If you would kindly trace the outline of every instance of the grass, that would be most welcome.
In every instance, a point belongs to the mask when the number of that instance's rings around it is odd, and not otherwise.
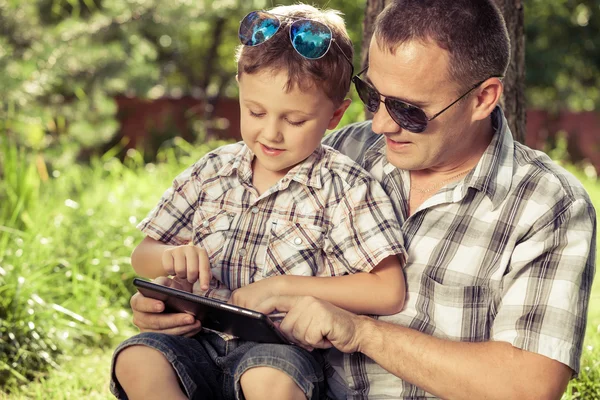
[[[4,205],[0,210],[0,399],[111,399],[108,387],[111,353],[117,343],[134,332],[128,305],[133,274],[129,264],[130,252],[141,236],[134,226],[157,200],[175,175],[205,152],[221,144],[216,142],[193,148],[186,143],[177,141],[161,152],[161,163],[145,164],[140,153],[131,150],[123,163],[114,159],[111,153],[93,160],[91,165],[54,166],[49,173],[38,155],[27,155],[15,147],[0,143],[0,203]],[[591,299],[581,372],[578,379],[571,381],[563,400],[600,398],[600,279],[597,275]],[[586,186],[596,206],[600,210],[600,183],[577,171],[573,171]]]

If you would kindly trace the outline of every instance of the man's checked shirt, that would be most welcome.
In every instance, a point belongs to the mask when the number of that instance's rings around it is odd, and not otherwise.
[[[501,110],[497,107],[492,116],[496,133],[479,163],[462,181],[445,187],[419,207],[413,215],[408,216],[410,173],[397,169],[386,161],[384,137],[372,132],[370,122],[354,124],[325,138],[325,143],[350,156],[376,177],[390,196],[403,232],[409,260],[405,268],[408,291],[404,310],[398,314],[378,318],[444,339],[469,342],[504,341],[516,347],[557,360],[578,372],[585,330],[587,307],[595,268],[596,216],[590,199],[579,181],[540,152],[532,150],[514,141]],[[362,354],[349,354],[343,356],[346,381],[350,386],[349,399],[369,398],[419,399],[434,397],[387,372]]]
[[[377,181],[349,158],[323,145],[304,161],[293,168],[273,187],[259,196],[252,184],[251,164],[254,156],[247,146],[241,142],[222,147],[208,154],[177,177],[155,208],[138,226],[148,237],[173,245],[193,244],[205,248],[209,256],[213,277],[209,290],[203,295],[223,300],[228,299],[231,291],[265,278],[284,274],[326,277],[369,271],[389,255],[398,255],[405,260],[402,236],[391,202]]]

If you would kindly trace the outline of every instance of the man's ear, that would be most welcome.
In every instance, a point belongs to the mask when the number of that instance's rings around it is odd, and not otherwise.
[[[342,103],[334,112],[331,118],[327,127],[327,129],[332,130],[330,129],[335,129],[339,123],[345,112],[351,103],[351,99],[345,99]]]
[[[236,81],[239,85],[239,75],[237,74],[236,73],[235,78]]]
[[[503,90],[503,83],[499,78],[493,77],[483,82],[477,92],[475,107],[472,116],[473,120],[476,121],[483,120],[489,116],[495,108],[500,100]]]

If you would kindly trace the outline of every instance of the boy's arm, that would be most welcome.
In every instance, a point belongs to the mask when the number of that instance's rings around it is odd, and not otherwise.
[[[369,273],[363,272],[341,276],[331,277],[280,276],[273,279],[279,279],[278,286],[278,294],[282,295],[311,296],[327,301],[339,307],[357,314],[391,315],[399,312],[403,309],[406,292],[405,278],[399,258],[393,254],[383,260]]]
[[[159,276],[165,276],[165,271],[162,262],[162,257],[165,250],[173,249],[178,246],[169,245],[165,243],[146,236],[133,251],[131,258],[131,263],[133,268],[139,276],[153,279]]]
[[[283,275],[262,280],[236,290],[233,294],[230,302],[240,306],[253,309],[268,297],[280,295],[311,296],[333,303],[337,306],[358,314],[369,314],[386,315],[398,313],[403,308],[405,297],[405,280],[401,262],[396,255],[392,255],[382,260],[370,273],[362,272],[341,276],[323,277]]]

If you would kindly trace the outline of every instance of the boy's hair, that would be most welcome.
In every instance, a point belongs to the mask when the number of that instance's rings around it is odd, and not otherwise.
[[[342,103],[349,90],[351,78],[351,67],[349,62],[345,59],[344,54],[351,60],[353,59],[353,46],[345,28],[345,24],[340,12],[335,10],[321,10],[305,4],[299,4],[288,6],[280,6],[267,11],[277,15],[281,23],[280,28],[272,38],[257,46],[248,46],[240,45],[236,51],[237,71],[239,79],[244,74],[252,74],[267,69],[274,72],[285,71],[289,75],[285,90],[290,92],[295,86],[304,91],[313,87],[321,88],[336,107]],[[290,16],[305,19],[315,20],[328,26],[332,32],[333,39],[339,48],[332,42],[327,53],[319,59],[306,59],[296,52],[291,43],[289,29],[294,20],[282,16]],[[344,53],[340,54],[340,47]]]
[[[395,0],[377,17],[374,34],[380,48],[394,53],[396,48],[400,45],[413,40],[424,42],[431,40],[450,53],[449,74],[461,87],[459,91],[481,80],[494,76],[504,76],[510,60],[510,40],[503,16],[492,0]]]

